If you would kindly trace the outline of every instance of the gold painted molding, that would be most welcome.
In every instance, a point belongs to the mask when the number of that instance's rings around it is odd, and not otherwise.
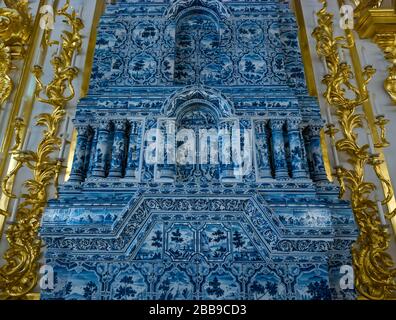
[[[349,49],[354,48],[354,39],[347,34],[343,37],[335,37],[334,32],[333,15],[327,11],[327,0],[319,0],[323,6],[317,14],[318,18],[318,25],[314,30],[312,34],[317,43],[316,50],[319,57],[325,59],[328,71],[322,82],[326,88],[323,94],[330,106],[336,110],[337,123],[327,123],[340,131],[340,136],[337,140],[333,135],[337,149],[347,157],[347,163],[343,166],[336,167],[336,176],[339,182],[341,190],[341,197],[349,190],[352,209],[359,229],[359,236],[352,248],[352,256],[355,275],[355,286],[362,299],[396,299],[396,269],[391,257],[388,252],[390,245],[390,236],[388,228],[384,225],[387,219],[392,219],[396,212],[383,213],[382,205],[387,205],[392,201],[393,193],[390,182],[384,175],[382,168],[383,161],[377,151],[387,146],[382,134],[376,144],[361,144],[359,128],[370,130],[365,124],[365,116],[358,111],[362,108],[367,111],[367,102],[369,97],[367,86],[375,71],[371,66],[366,66],[363,70],[353,73],[351,65],[341,59],[339,52],[340,48]],[[375,173],[379,182],[387,187],[384,191],[385,196],[383,200],[376,199],[376,184],[367,179],[367,169],[372,169]],[[382,123],[377,122],[373,124],[383,132],[384,128]],[[359,85],[355,85],[355,78]]]
[[[318,97],[318,92],[316,84],[313,66],[311,53],[309,45],[308,37],[302,6],[301,0],[293,0],[292,4],[295,14],[299,32],[298,33],[299,41],[304,67],[304,71],[309,95],[314,97]],[[332,182],[334,179],[332,173],[332,169],[324,131],[322,128],[320,135],[320,140],[326,174],[328,180]]]
[[[64,180],[67,181],[69,180],[71,173],[73,162],[75,151],[76,146],[77,142],[77,138],[78,134],[76,129],[73,129],[72,136],[70,144],[70,148],[67,160],[65,174]]]
[[[360,16],[356,18],[355,25],[355,29],[358,33],[361,38],[370,38],[376,41],[376,37],[381,36],[381,34],[391,34],[396,32],[396,14],[394,9],[382,9],[369,9],[363,12],[362,12]]]
[[[4,155],[4,159],[0,163],[0,179],[5,174],[6,166],[8,166],[8,169],[12,170],[13,166],[12,161],[9,161],[9,152],[11,148],[11,144],[14,137],[14,120],[22,107],[23,109],[23,117],[25,122],[29,122],[31,114],[33,101],[33,97],[26,97],[25,93],[31,76],[31,66],[33,58],[37,45],[37,39],[40,33],[39,22],[40,16],[39,12],[40,8],[45,2],[45,0],[40,0],[38,8],[33,22],[30,28],[31,33],[28,44],[24,47],[26,52],[23,66],[18,84],[15,89],[15,93],[13,97],[12,106],[8,120],[7,126],[2,141],[0,141],[0,153]],[[0,199],[0,209],[4,211],[8,209],[7,208],[9,201],[2,196]],[[20,133],[21,144],[25,138],[26,130],[26,125]],[[22,105],[23,99],[24,97],[32,100],[25,105]],[[3,222],[0,218],[0,232],[3,228]]]
[[[83,75],[83,79],[81,89],[81,97],[85,97],[88,92],[94,58],[94,51],[95,53],[97,35],[100,19],[105,9],[105,0],[97,0],[94,16],[91,29],[89,41],[84,69]]]
[[[396,204],[394,192],[394,188],[391,181],[389,170],[389,166],[382,147],[376,149],[379,159],[381,162],[378,167],[382,175],[385,179],[386,183],[381,180],[382,191],[385,196],[390,191],[392,195],[386,205],[387,205],[388,212],[394,212],[396,209]],[[378,131],[379,116],[375,117],[373,110],[373,106],[369,98],[368,100],[363,103],[363,110],[367,121],[369,126],[370,131],[373,136],[374,141],[375,145],[380,146],[384,142],[386,143],[386,138],[381,136]],[[352,62],[355,73],[358,86],[360,89],[363,88],[364,83],[364,79],[362,73],[362,66],[359,57],[357,49],[355,44],[349,49],[351,56]],[[396,215],[391,220],[392,227],[395,234],[396,234]],[[350,30],[346,30],[346,34],[354,41],[354,37],[352,32]]]
[[[389,170],[389,164],[386,160],[384,152],[382,148],[376,148],[381,162],[379,165],[379,170],[387,182],[385,183],[381,181],[382,190],[385,196],[388,192],[392,192],[392,196],[387,204],[388,212],[394,212],[396,209],[396,202],[394,188],[391,181]],[[378,125],[381,121],[380,116],[375,116],[372,102],[369,97],[363,104],[363,110],[372,135],[373,135],[374,142],[378,147],[382,142],[386,142],[386,140],[381,129],[378,133]],[[355,36],[353,31],[346,29],[345,32],[346,36],[353,42],[349,49],[350,55],[355,73],[356,79],[360,90],[362,90],[364,81],[362,73],[362,66],[358,51],[355,42]],[[396,216],[391,219],[391,223],[394,234],[396,234]],[[338,6],[340,7],[344,4],[344,0],[338,0]],[[390,9],[372,9],[370,11],[386,11]]]
[[[366,7],[364,11],[359,11],[356,17],[355,28],[360,38],[365,39],[369,38],[383,50],[385,57],[391,64],[388,69],[389,73],[388,77],[384,81],[384,88],[389,95],[392,101],[396,103],[396,13],[395,9],[369,8]]]
[[[318,93],[313,68],[312,59],[310,51],[309,44],[303,11],[302,7],[301,0],[293,0],[293,6],[295,13],[299,31],[298,35],[303,62],[307,85],[309,94],[316,97],[318,96]]]
[[[36,301],[40,300],[40,293],[30,293],[26,295],[25,299],[28,300],[32,300]]]
[[[355,6],[356,6],[355,13],[358,17],[359,16],[368,9],[379,8],[382,6],[383,0],[352,0]]]

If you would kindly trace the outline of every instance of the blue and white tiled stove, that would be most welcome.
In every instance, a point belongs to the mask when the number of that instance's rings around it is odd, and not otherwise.
[[[285,1],[151,0],[140,1],[121,0],[107,7],[100,24],[89,93],[79,104],[75,120],[78,136],[71,178],[61,187],[59,200],[51,201],[43,219],[41,233],[46,245],[46,263],[55,269],[55,288],[42,290],[42,299],[349,299],[354,297],[353,290],[342,290],[340,266],[351,265],[350,249],[357,234],[351,210],[347,202],[338,199],[338,189],[326,178],[319,133],[323,125],[316,100],[307,93],[294,16]],[[187,128],[196,133],[201,129],[226,129],[236,125],[243,132],[252,132],[252,168],[245,175],[237,175],[235,162],[171,164],[152,163],[145,157],[150,146],[145,137],[151,129],[163,129],[168,119],[173,121],[176,129]],[[234,141],[228,144],[219,139],[220,158],[224,150],[235,148]],[[203,143],[197,134],[197,144]],[[164,157],[170,157],[168,149]],[[241,146],[248,144],[242,139]]]

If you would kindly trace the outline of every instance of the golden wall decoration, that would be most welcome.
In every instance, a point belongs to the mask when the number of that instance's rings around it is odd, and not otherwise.
[[[318,0],[323,4],[323,8],[317,13],[318,19],[318,26],[314,29],[313,36],[316,40],[316,51],[320,58],[324,58],[328,71],[322,82],[326,88],[323,95],[330,106],[336,110],[338,124],[328,122],[326,131],[334,142],[338,151],[345,154],[348,165],[335,167],[335,175],[340,185],[340,197],[344,196],[347,189],[350,193],[351,203],[357,225],[359,229],[359,236],[352,249],[353,262],[355,271],[355,286],[361,298],[372,299],[385,299],[396,298],[396,269],[390,256],[387,252],[390,244],[390,236],[386,227],[381,223],[379,213],[380,208],[376,200],[376,187],[374,183],[366,180],[366,171],[371,167],[375,172],[380,183],[389,187],[384,189],[385,196],[380,205],[387,205],[393,196],[390,181],[384,177],[380,169],[382,161],[374,148],[383,148],[389,145],[385,135],[385,126],[388,120],[381,116],[377,117],[376,128],[379,132],[380,140],[377,144],[359,144],[359,129],[365,128],[365,117],[358,111],[369,97],[367,85],[376,71],[370,66],[366,66],[362,72],[364,80],[363,88],[359,88],[354,85],[354,76],[350,65],[340,59],[339,49],[346,49],[354,45],[348,37],[334,37],[333,20],[333,15],[327,11],[327,0]],[[392,212],[386,214],[386,219],[391,219],[396,213]],[[340,138],[336,139],[338,133]]]
[[[38,115],[36,125],[44,128],[42,139],[35,151],[17,149],[11,152],[18,165],[4,178],[2,185],[3,191],[9,198],[16,198],[7,187],[7,182],[18,174],[19,170],[23,167],[29,168],[32,173],[32,178],[25,181],[21,187],[26,188],[26,194],[22,195],[22,200],[18,207],[15,222],[11,224],[6,232],[9,247],[4,256],[5,263],[0,269],[0,297],[4,299],[11,298],[24,298],[37,286],[38,278],[39,261],[41,254],[42,243],[38,235],[41,218],[48,200],[50,185],[57,185],[57,178],[62,167],[63,159],[54,157],[54,153],[59,150],[62,142],[58,131],[66,113],[65,109],[68,102],[74,98],[75,92],[72,81],[77,77],[79,70],[72,65],[73,57],[81,50],[82,42],[80,32],[84,26],[82,21],[77,15],[74,9],[69,10],[70,0],[66,0],[65,5],[56,12],[57,16],[64,18],[71,31],[66,30],[62,32],[61,49],[51,60],[54,75],[52,81],[46,85],[40,80],[43,72],[41,66],[35,66],[33,71],[36,81],[36,97],[39,101],[52,107],[52,113],[43,113]]]
[[[368,9],[377,8],[381,7],[383,0],[355,0],[353,1],[356,7],[355,13],[356,15],[360,15],[360,14]]]
[[[13,83],[10,76],[10,72],[14,66],[13,66],[11,61],[25,57],[26,51],[26,45],[28,45],[32,28],[32,18],[29,13],[28,2],[23,0],[3,0],[6,7],[0,8],[0,106],[4,104],[8,99],[13,89]]]
[[[386,8],[378,6],[377,4],[368,2],[369,3],[359,3],[355,10],[355,28],[361,39],[370,38],[381,48],[384,53],[385,57],[391,64],[388,69],[389,73],[387,77],[384,81],[384,88],[392,100],[396,103],[396,13],[395,8]]]

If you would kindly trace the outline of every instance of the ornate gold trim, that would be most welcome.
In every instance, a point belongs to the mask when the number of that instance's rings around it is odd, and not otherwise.
[[[396,30],[396,14],[394,9],[368,9],[362,12],[356,20],[355,25],[355,29],[358,33],[361,38],[371,38],[377,42],[376,37],[381,36],[381,34],[393,34]]]
[[[75,129],[73,129],[72,136],[70,144],[70,150],[68,156],[65,174],[65,181],[68,181],[70,177],[74,156],[77,140],[77,135],[78,137],[77,130]]]
[[[393,212],[396,208],[396,204],[393,185],[392,185],[387,163],[381,146],[385,147],[389,145],[389,144],[385,136],[385,125],[388,120],[381,115],[375,116],[374,114],[372,105],[369,99],[363,103],[363,109],[370,130],[372,134],[379,158],[382,161],[379,165],[379,170],[381,171],[381,175],[385,178],[386,183],[381,183],[383,194],[386,195],[389,188],[392,195],[390,201],[386,204],[389,212]],[[363,84],[363,78],[361,70],[362,70],[360,61],[356,46],[354,44],[350,49],[351,56],[356,78],[359,88],[362,88]],[[394,232],[396,232],[396,217],[392,217],[391,221]],[[346,32],[354,42],[354,37],[351,31],[346,30]]]
[[[366,180],[366,170],[371,166],[380,182],[388,186],[385,192],[385,197],[381,202],[381,207],[388,204],[393,196],[393,191],[389,186],[389,182],[383,174],[380,167],[383,161],[373,148],[385,147],[384,141],[379,141],[375,147],[368,144],[360,145],[358,141],[358,129],[364,127],[365,117],[356,111],[368,100],[367,85],[376,71],[369,65],[361,72],[362,78],[361,86],[357,87],[350,81],[354,78],[351,66],[340,60],[339,51],[340,47],[348,49],[354,45],[352,37],[334,37],[333,15],[327,12],[327,0],[318,0],[323,4],[323,8],[317,13],[319,26],[314,29],[313,35],[317,43],[316,49],[320,58],[324,57],[329,71],[324,77],[323,82],[326,87],[324,95],[329,105],[335,108],[338,121],[339,132],[342,137],[337,141],[333,130],[328,130],[338,150],[346,155],[349,163],[348,167],[336,167],[336,176],[339,182],[341,191],[340,196],[344,195],[346,189],[350,190],[352,207],[359,230],[359,236],[352,249],[352,254],[355,271],[355,281],[356,287],[361,297],[372,299],[396,298],[396,283],[395,279],[396,271],[391,256],[387,253],[390,243],[390,237],[386,227],[382,225],[379,216],[379,207],[373,195],[376,189],[375,184]],[[394,217],[395,211],[386,214],[388,219]],[[382,133],[383,128],[376,124]],[[336,124],[328,124],[329,128]]]
[[[46,86],[41,80],[42,68],[36,65],[33,71],[36,81],[36,98],[41,102],[47,104],[53,108],[52,113],[42,113],[37,118],[37,126],[45,127],[41,141],[36,152],[18,149],[12,153],[17,164],[15,168],[3,181],[3,191],[10,198],[15,198],[8,186],[8,181],[16,175],[23,166],[32,170],[33,178],[25,181],[23,185],[27,190],[27,194],[22,195],[23,201],[19,204],[16,216],[16,222],[11,224],[6,233],[9,247],[4,256],[5,263],[0,269],[0,287],[2,298],[25,298],[35,287],[38,281],[38,269],[42,243],[38,235],[41,217],[44,211],[48,198],[48,189],[51,184],[56,183],[56,178],[59,174],[61,159],[52,157],[53,153],[61,146],[61,140],[58,136],[59,127],[64,117],[66,104],[75,97],[75,92],[72,83],[80,71],[72,65],[73,56],[81,50],[82,40],[80,32],[84,26],[74,9],[69,13],[70,0],[66,0],[65,4],[56,14],[63,17],[70,28],[71,32],[65,30],[62,34],[62,40],[60,53],[52,58],[51,62],[54,74],[53,80]]]
[[[388,69],[389,73],[388,77],[384,80],[384,88],[392,100],[396,103],[396,11],[393,9],[385,9],[377,8],[377,9],[366,6],[360,9],[360,6],[356,8],[356,19],[355,28],[358,33],[360,38],[365,39],[369,38],[383,50],[385,57],[391,64]]]
[[[26,295],[25,298],[27,300],[32,300],[36,301],[40,300],[40,293],[30,293]]]
[[[335,181],[334,180],[332,173],[332,169],[327,146],[326,141],[326,137],[325,130],[323,127],[322,130],[320,132],[320,139],[322,150],[323,157],[324,161],[325,171],[326,171],[327,179],[331,182]]]
[[[12,65],[13,60],[21,59],[26,56],[26,47],[29,43],[31,35],[32,23],[32,18],[29,12],[28,2],[21,0],[4,0],[5,8],[0,8],[0,105],[3,105],[7,101],[11,94],[14,86],[13,82],[10,76],[11,69],[16,68]]]
[[[88,93],[90,81],[94,58],[94,54],[96,46],[96,42],[98,27],[100,20],[100,18],[104,11],[105,7],[105,0],[97,0],[90,35],[83,75],[83,78],[81,88],[81,92],[80,97],[84,97]],[[77,131],[73,130],[67,162],[65,175],[64,180],[66,181],[69,179],[72,167],[77,137]]]

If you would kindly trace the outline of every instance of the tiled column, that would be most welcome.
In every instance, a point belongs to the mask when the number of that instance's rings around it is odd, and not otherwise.
[[[95,155],[94,162],[94,166],[91,174],[95,177],[105,177],[106,173],[106,157],[112,144],[109,141],[110,130],[111,126],[111,121],[105,121],[100,124],[98,130],[98,137]]]
[[[308,127],[309,148],[309,152],[312,160],[312,179],[315,181],[327,181],[327,177],[324,165],[323,156],[321,147],[320,136],[320,132],[322,128],[320,125],[315,125],[315,124]]]
[[[257,176],[261,179],[272,178],[272,174],[271,167],[269,150],[268,145],[268,138],[266,130],[266,125],[269,120],[266,120],[255,123],[256,137],[256,150],[257,158],[256,156],[257,162]]]
[[[126,147],[125,143],[126,131],[126,124],[127,124],[126,120],[117,120],[114,122],[115,128],[114,139],[112,149],[112,155],[110,168],[109,177],[121,177],[123,173],[123,169],[125,157]]]
[[[89,129],[88,125],[77,125],[76,128],[78,133],[76,146],[75,151],[72,168],[69,181],[74,182],[80,183],[83,181],[85,174],[85,163],[87,144],[88,139]]]
[[[94,167],[95,156],[96,152],[98,137],[98,132],[99,132],[98,128],[93,128],[93,136],[92,140],[90,153],[89,162],[87,173],[87,175],[88,177],[92,175],[92,171]]]
[[[137,178],[137,171],[139,167],[140,157],[139,139],[140,127],[140,123],[136,122],[131,123],[129,139],[128,155],[127,160],[126,174],[125,176],[129,178]]]
[[[283,128],[285,124],[285,120],[270,120],[271,131],[273,156],[273,160],[275,169],[275,179],[289,178],[288,172],[286,158],[285,148],[285,144],[283,132]]]
[[[291,157],[291,162],[292,178],[307,178],[306,172],[304,168],[303,159],[303,147],[302,142],[300,138],[300,119],[292,119],[287,121],[287,128],[288,132],[289,146]]]

